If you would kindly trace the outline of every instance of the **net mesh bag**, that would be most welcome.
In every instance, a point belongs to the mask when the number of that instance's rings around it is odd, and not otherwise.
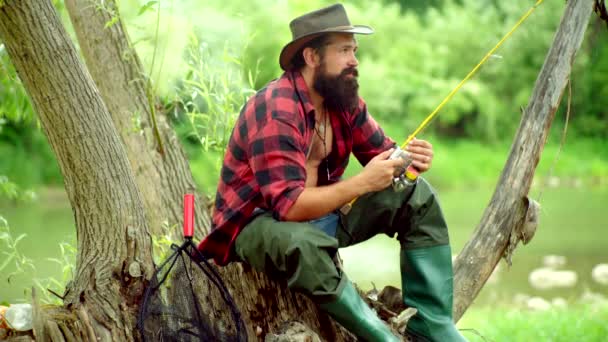
[[[239,312],[228,290],[216,270],[207,261],[196,248],[191,239],[191,228],[188,234],[187,220],[185,218],[184,229],[186,239],[181,246],[173,244],[171,247],[173,251],[160,265],[150,280],[144,296],[138,319],[138,328],[144,341],[247,341],[245,326]],[[187,206],[185,206],[185,217],[192,214],[187,212]]]

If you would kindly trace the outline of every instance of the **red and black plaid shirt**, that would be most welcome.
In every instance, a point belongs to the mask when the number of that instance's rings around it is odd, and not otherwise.
[[[211,233],[199,244],[198,249],[208,257],[213,257],[217,264],[225,265],[234,259],[234,244],[238,234],[249,221],[253,210],[257,207],[272,211],[276,219],[284,220],[286,214],[304,189],[306,177],[305,161],[314,133],[315,115],[313,105],[310,100],[307,86],[300,72],[286,72],[278,79],[273,81],[250,98],[242,110],[233,130],[225,155],[216,196]],[[327,157],[330,179],[327,179],[325,164],[321,164],[318,179],[321,185],[337,182],[343,174],[352,152],[363,166],[378,153],[394,146],[394,141],[387,137],[373,118],[369,115],[364,101],[360,99],[358,108],[354,112],[330,113],[331,123],[334,135],[332,153]]]

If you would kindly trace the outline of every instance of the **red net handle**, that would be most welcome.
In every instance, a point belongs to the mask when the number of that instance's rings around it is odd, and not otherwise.
[[[194,227],[193,229],[194,211],[194,194],[184,194],[184,204],[183,209],[184,207],[183,233],[185,238],[193,238],[193,233]]]

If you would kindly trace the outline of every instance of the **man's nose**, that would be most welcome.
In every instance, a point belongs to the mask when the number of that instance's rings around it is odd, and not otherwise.
[[[355,54],[353,52],[349,61],[349,67],[357,67],[358,65],[358,60]]]

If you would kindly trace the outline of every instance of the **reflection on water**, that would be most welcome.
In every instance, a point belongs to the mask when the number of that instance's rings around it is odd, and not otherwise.
[[[592,268],[597,264],[608,263],[608,233],[608,219],[603,211],[608,200],[608,189],[579,189],[562,188],[558,189],[545,189],[542,197],[540,225],[534,238],[527,246],[518,246],[513,257],[513,266],[509,269],[503,261],[493,279],[488,282],[473,305],[480,306],[497,302],[512,303],[523,296],[540,296],[550,301],[558,297],[571,301],[578,300],[586,290],[608,295],[608,286],[599,284],[591,279]],[[60,266],[47,259],[60,257],[59,242],[74,241],[75,233],[72,212],[63,190],[48,190],[39,192],[39,198],[36,202],[17,206],[7,203],[0,203],[0,214],[7,219],[14,234],[26,233],[28,237],[20,243],[21,251],[34,260],[36,267],[35,273],[13,277],[8,282],[5,276],[0,279],[0,302],[15,302],[25,299],[23,290],[33,285],[32,277],[44,278],[49,277],[61,278]],[[370,289],[373,283],[379,289],[388,284],[400,287],[399,262],[399,243],[384,236],[377,236],[367,242],[341,250],[346,272],[362,289]],[[492,189],[461,190],[444,191],[439,194],[450,228],[454,253],[458,252],[464,245],[477,225],[490,198]],[[535,289],[528,281],[530,273],[543,265],[543,257],[549,255],[565,256],[565,263],[557,269],[576,271],[577,276],[576,285],[569,288]],[[61,294],[63,289],[54,289]]]

